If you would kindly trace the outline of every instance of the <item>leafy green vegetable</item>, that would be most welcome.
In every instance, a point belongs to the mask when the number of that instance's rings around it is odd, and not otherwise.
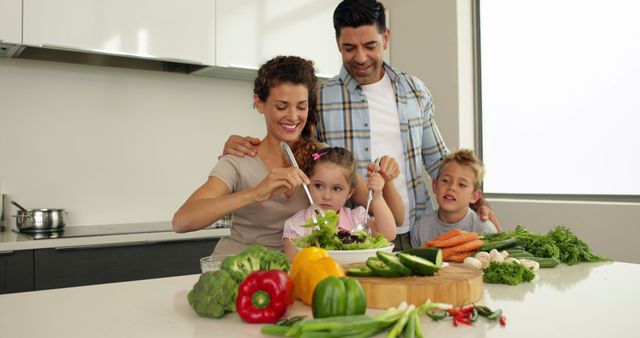
[[[236,312],[236,301],[238,285],[228,272],[224,270],[204,272],[188,294],[188,301],[198,315],[205,317],[216,318],[220,318],[227,312]]]
[[[289,260],[282,252],[270,250],[259,244],[254,244],[247,247],[244,251],[237,255],[228,257],[223,260],[221,264],[221,269],[226,270],[239,285],[252,271],[277,269],[279,270],[288,271],[290,266]]]
[[[239,284],[253,271],[276,269],[288,271],[290,265],[288,259],[282,252],[270,250],[261,245],[255,244],[247,247],[244,251],[237,255],[227,257],[222,261],[220,270],[201,274],[199,279],[187,296],[189,303],[200,317],[220,318],[227,312],[235,312]]]
[[[521,246],[536,257],[547,258],[555,258],[569,265],[573,265],[582,262],[592,262],[609,261],[609,259],[594,254],[585,242],[579,239],[569,228],[562,225],[557,226],[546,234],[540,234],[532,232],[520,225],[517,225],[515,231],[491,234],[487,234],[483,236],[484,243],[490,243],[505,240],[511,238],[516,238],[517,245]]]
[[[548,233],[547,236],[552,239],[559,249],[559,260],[569,265],[573,265],[582,262],[592,262],[607,261],[609,259],[595,255],[584,241],[580,240],[575,234],[571,232],[569,228],[559,225]]]
[[[490,283],[514,285],[518,285],[525,281],[529,282],[535,278],[535,273],[528,268],[520,264],[508,263],[491,262],[489,267],[484,270],[483,281],[486,283]]]
[[[302,237],[296,242],[296,246],[301,247],[315,246],[329,250],[354,250],[378,248],[388,247],[392,244],[381,234],[372,237],[364,232],[359,232],[354,235],[358,237],[358,241],[346,244],[342,242],[341,238],[337,235],[339,230],[337,226],[339,219],[339,215],[333,210],[325,210],[324,217],[320,215],[317,216],[317,224],[313,223],[313,219],[308,219],[304,226],[307,227],[319,227],[310,234]]]

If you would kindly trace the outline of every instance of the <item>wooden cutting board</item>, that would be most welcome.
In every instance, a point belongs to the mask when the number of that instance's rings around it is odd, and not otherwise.
[[[402,301],[418,306],[430,299],[434,302],[445,303],[457,306],[476,302],[482,298],[483,290],[482,272],[477,269],[454,263],[440,269],[434,276],[411,276],[395,278],[371,277],[348,277],[358,279],[365,290],[368,307],[377,308],[397,307]],[[363,263],[345,265],[345,270],[352,265],[358,265]]]

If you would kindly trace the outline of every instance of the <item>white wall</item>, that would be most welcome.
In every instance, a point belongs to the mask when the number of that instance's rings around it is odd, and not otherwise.
[[[392,65],[421,79],[429,89],[434,99],[436,119],[439,128],[448,146],[456,149],[460,144],[458,111],[459,107],[458,54],[456,20],[455,21],[456,5],[454,1],[422,0],[385,0],[383,2],[390,12],[391,44],[391,55]]]
[[[392,29],[391,54],[393,65],[422,79],[430,89],[435,99],[437,124],[450,149],[473,146],[473,105],[473,78],[471,0],[444,1],[440,0],[384,0],[385,5],[389,8]],[[640,251],[635,240],[640,236],[640,203],[581,202],[577,201],[541,201],[506,199],[488,199],[506,230],[511,230],[519,223],[535,231],[545,232],[557,224],[567,225],[592,246],[595,252],[622,261],[640,263]]]
[[[222,150],[224,142],[231,133],[261,136],[265,134],[263,119],[252,107],[252,82],[199,77],[182,74],[15,59],[0,59],[0,176],[3,192],[28,208],[64,208],[68,210],[68,226],[169,221],[175,211],[197,187],[204,182]],[[13,207],[9,215],[16,214]]]

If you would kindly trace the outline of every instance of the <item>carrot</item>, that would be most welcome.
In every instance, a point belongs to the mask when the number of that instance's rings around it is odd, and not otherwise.
[[[449,231],[434,239],[434,241],[441,241],[449,238],[454,237],[462,233],[466,233],[467,232],[460,229],[453,229]]]
[[[433,241],[442,241],[456,236],[467,232],[460,229],[453,229],[449,231],[432,240]]]
[[[474,251],[478,250],[484,243],[482,240],[478,239],[472,241],[461,244],[453,247],[449,247],[442,250],[449,250],[455,253],[459,253],[463,252]]]
[[[469,252],[456,253],[448,257],[448,259],[444,259],[444,260],[452,262],[455,262],[462,263],[466,257],[470,256],[473,252],[474,251],[467,251]]]
[[[477,240],[478,238],[478,234],[474,232],[465,232],[450,238],[444,240],[438,241],[434,240],[427,243],[429,247],[445,248],[455,246],[472,241]]]

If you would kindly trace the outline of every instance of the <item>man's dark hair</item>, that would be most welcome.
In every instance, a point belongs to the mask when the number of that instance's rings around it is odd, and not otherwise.
[[[366,25],[376,24],[378,28],[379,33],[383,34],[386,29],[386,22],[385,9],[384,5],[376,0],[343,0],[336,8],[333,15],[333,21],[336,37],[340,37],[341,29],[345,27],[350,27],[355,28]]]

